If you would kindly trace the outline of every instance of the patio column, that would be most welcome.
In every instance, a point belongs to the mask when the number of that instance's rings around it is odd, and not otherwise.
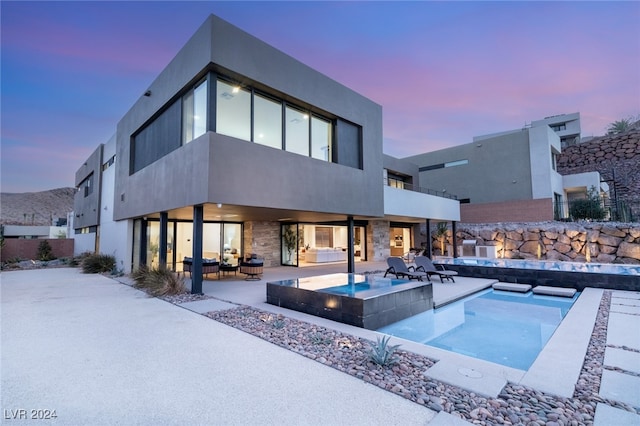
[[[203,277],[202,270],[202,258],[203,236],[203,205],[197,205],[193,207],[193,228],[192,251],[193,256],[191,278],[191,294],[202,294],[202,281]]]
[[[140,241],[139,264],[140,266],[144,265],[145,267],[147,264],[147,230],[148,222],[146,218],[142,218],[140,223]]]
[[[426,220],[426,248],[425,250],[427,254],[427,256],[430,260],[432,257],[432,250],[431,231],[430,220],[428,217]]]
[[[168,232],[168,212],[161,212],[160,216],[159,255],[159,268],[166,268],[167,264],[167,254]]]
[[[457,252],[457,248],[456,229],[456,222],[454,221],[452,221],[452,241],[453,257],[456,258],[458,257]]]
[[[354,220],[353,216],[348,216],[347,220],[348,230],[347,252],[348,268],[348,273],[355,273],[355,262],[354,239]]]

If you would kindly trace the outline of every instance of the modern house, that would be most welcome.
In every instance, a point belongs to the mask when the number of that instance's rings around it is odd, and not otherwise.
[[[471,143],[405,158],[419,166],[420,181],[444,192],[456,194],[461,203],[461,221],[465,223],[479,223],[557,220],[568,217],[567,200],[583,197],[594,187],[604,197],[608,192],[608,185],[601,181],[598,173],[585,173],[563,176],[557,172],[557,158],[561,151],[561,137],[550,125],[557,126],[557,120],[547,123],[551,118],[533,122],[530,127],[475,137]],[[569,122],[567,117],[580,116],[576,114],[561,116]]]
[[[286,265],[301,266],[329,261],[343,261],[351,272],[355,261],[381,260],[429,241],[419,235],[419,226],[432,220],[454,222],[461,218],[458,200],[420,188],[418,167],[410,162],[382,155],[382,107],[212,14],[117,124],[116,136],[96,149],[76,173],[75,228],[78,253],[87,248],[115,255],[125,272],[142,264],[164,264],[175,270],[181,270],[183,257],[193,257],[194,267],[205,257],[236,262],[244,256],[255,252],[267,266]],[[198,289],[199,274],[194,273],[194,288]]]
[[[548,125],[557,134],[560,139],[560,144],[561,148],[565,148],[577,144],[581,142],[581,130],[580,115],[579,111],[574,113],[566,114],[562,114],[546,117],[540,120],[531,121],[531,127],[536,127],[542,125]]]

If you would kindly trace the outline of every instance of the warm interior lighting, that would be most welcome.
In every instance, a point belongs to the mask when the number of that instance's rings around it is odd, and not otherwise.
[[[238,93],[240,89],[240,87],[238,86],[234,86],[232,89],[232,93]]]

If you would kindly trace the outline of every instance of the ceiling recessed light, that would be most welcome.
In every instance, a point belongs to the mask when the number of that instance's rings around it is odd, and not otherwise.
[[[232,90],[232,93],[238,93],[240,89],[239,86],[234,86]]]

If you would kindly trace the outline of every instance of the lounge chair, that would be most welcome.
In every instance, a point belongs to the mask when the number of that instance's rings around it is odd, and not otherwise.
[[[428,274],[424,272],[417,272],[413,266],[408,267],[405,263],[401,257],[387,257],[387,263],[389,267],[385,272],[384,278],[388,274],[392,274],[399,278],[405,277],[409,279],[416,279],[422,281],[425,276],[428,280]]]
[[[416,272],[425,272],[429,277],[429,281],[431,275],[435,275],[439,276],[442,283],[444,279],[450,280],[455,283],[454,276],[459,274],[455,271],[445,270],[443,265],[439,265],[441,269],[438,269],[428,257],[424,256],[416,256],[414,260],[416,265]]]

